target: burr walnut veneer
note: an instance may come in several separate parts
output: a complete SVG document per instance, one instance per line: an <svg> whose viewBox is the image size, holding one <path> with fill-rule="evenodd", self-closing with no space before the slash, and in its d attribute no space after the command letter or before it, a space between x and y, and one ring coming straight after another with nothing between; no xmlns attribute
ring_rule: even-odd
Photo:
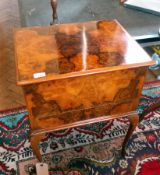
<svg viewBox="0 0 160 175"><path fill-rule="evenodd" d="M29 118L31 126L31 141L32 147L38 159L41 160L41 155L38 148L38 144L46 132L72 127L89 123L102 121L121 117L128 116L131 124L125 140L124 144L138 123L138 117L135 111L140 97L146 71L148 66L154 63L150 58L132 38L127 33L117 21L113 20L102 20L83 23L52 25L54 26L23 28L17 29L15 33L15 43L17 74L17 84L23 87L25 97L29 114Z"/></svg>

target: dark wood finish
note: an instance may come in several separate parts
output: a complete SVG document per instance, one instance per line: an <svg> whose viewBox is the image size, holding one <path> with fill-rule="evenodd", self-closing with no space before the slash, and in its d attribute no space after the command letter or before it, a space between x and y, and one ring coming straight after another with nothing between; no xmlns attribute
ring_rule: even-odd
<svg viewBox="0 0 160 175"><path fill-rule="evenodd" d="M41 156L38 150L38 144L44 133L60 129L78 126L84 124L118 118L126 115L130 117L131 125L125 143L135 127L137 123L133 113L137 106L140 97L145 75L148 66L154 64L150 57L143 50L127 33L117 21L106 20L95 21L84 23L64 24L47 27L39 27L25 28L17 30L15 34L15 45L17 68L17 83L23 87L26 101L29 112L29 117L32 129L31 136L32 147L38 159L41 160ZM35 78L36 73L41 73L43 77L39 78Z"/></svg>
<svg viewBox="0 0 160 175"><path fill-rule="evenodd" d="M53 24L56 18L57 20L57 0L50 0L51 5L52 9L52 14ZM52 24L52 23L51 22L51 24Z"/></svg>

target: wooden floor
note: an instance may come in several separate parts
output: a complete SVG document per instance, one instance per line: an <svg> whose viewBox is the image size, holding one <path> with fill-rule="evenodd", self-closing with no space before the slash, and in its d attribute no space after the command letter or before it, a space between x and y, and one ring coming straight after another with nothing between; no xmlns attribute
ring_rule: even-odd
<svg viewBox="0 0 160 175"><path fill-rule="evenodd" d="M13 37L13 29L20 26L19 14L18 9L18 5L17 0L0 0L0 110L12 108L20 106L25 105L23 94L21 88L16 86L16 79L15 66L14 58Z"/></svg>
<svg viewBox="0 0 160 175"><path fill-rule="evenodd" d="M15 67L14 57L13 36L13 29L20 26L20 22L18 6L17 0L0 0L0 110L7 109L8 109L25 105L23 94L21 88L16 86L16 78ZM151 73L147 74L147 81L151 81L155 80L155 78Z"/></svg>

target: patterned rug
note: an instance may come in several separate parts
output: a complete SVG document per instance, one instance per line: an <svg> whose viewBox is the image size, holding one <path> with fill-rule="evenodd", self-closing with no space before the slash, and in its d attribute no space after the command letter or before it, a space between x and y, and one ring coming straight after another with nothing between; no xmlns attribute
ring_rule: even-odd
<svg viewBox="0 0 160 175"><path fill-rule="evenodd" d="M50 174L55 175L133 175L160 175L160 109L148 113L135 130L126 147L126 154L124 158L120 157L121 146L129 125L128 119L125 117L121 119L87 125L71 129L63 130L46 135L40 144L41 153L43 154L43 161L49 164ZM28 141L30 129L27 110L22 107L22 108L5 111L0 111L0 175L36 175L35 166L37 160L33 154L29 140ZM142 96L137 110L140 114L149 106L160 100L160 82L155 82L144 85Z"/></svg>

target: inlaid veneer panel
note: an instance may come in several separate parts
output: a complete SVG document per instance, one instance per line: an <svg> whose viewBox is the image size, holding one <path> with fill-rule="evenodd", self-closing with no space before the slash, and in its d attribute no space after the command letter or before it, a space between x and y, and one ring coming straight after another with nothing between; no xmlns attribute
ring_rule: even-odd
<svg viewBox="0 0 160 175"><path fill-rule="evenodd" d="M98 74L86 76L76 77L68 79L55 80L42 83L27 85L24 87L26 98L29 107L30 115L30 119L35 122L31 122L34 129L49 127L51 126L56 128L57 126L71 123L83 120L106 115L122 113L135 110L137 106L140 94L141 94L142 83L144 79L144 75L146 68L138 68L136 69L124 70Z"/></svg>
<svg viewBox="0 0 160 175"><path fill-rule="evenodd" d="M82 23L66 24L61 24L50 26L40 27L34 27L17 29L15 33L15 47L17 71L17 84L22 86L23 88L29 114L29 118L31 126L31 142L33 150L39 160L43 160L39 150L38 145L39 141L43 138L45 133L61 129L68 128L91 123L123 117L127 116L130 122L130 126L124 142L122 153L124 153L125 144L137 125L139 118L135 111L140 97L146 71L148 66L152 65L155 63L140 46L129 35L117 21L113 20L101 20Z"/></svg>
<svg viewBox="0 0 160 175"><path fill-rule="evenodd" d="M48 80L58 79L66 77L85 75L91 73L108 71L110 70L125 69L129 67L136 67L140 65L148 65L152 64L152 61L146 53L142 49L127 33L120 25L117 21L111 20L103 20L101 21L95 21L87 23L65 24L50 26L46 27L40 27L24 28L16 31L16 35L15 40L16 46L17 74L18 84L21 85L32 83L40 82ZM45 72L45 77L40 79L35 79L34 76L35 73L40 73Z"/></svg>

